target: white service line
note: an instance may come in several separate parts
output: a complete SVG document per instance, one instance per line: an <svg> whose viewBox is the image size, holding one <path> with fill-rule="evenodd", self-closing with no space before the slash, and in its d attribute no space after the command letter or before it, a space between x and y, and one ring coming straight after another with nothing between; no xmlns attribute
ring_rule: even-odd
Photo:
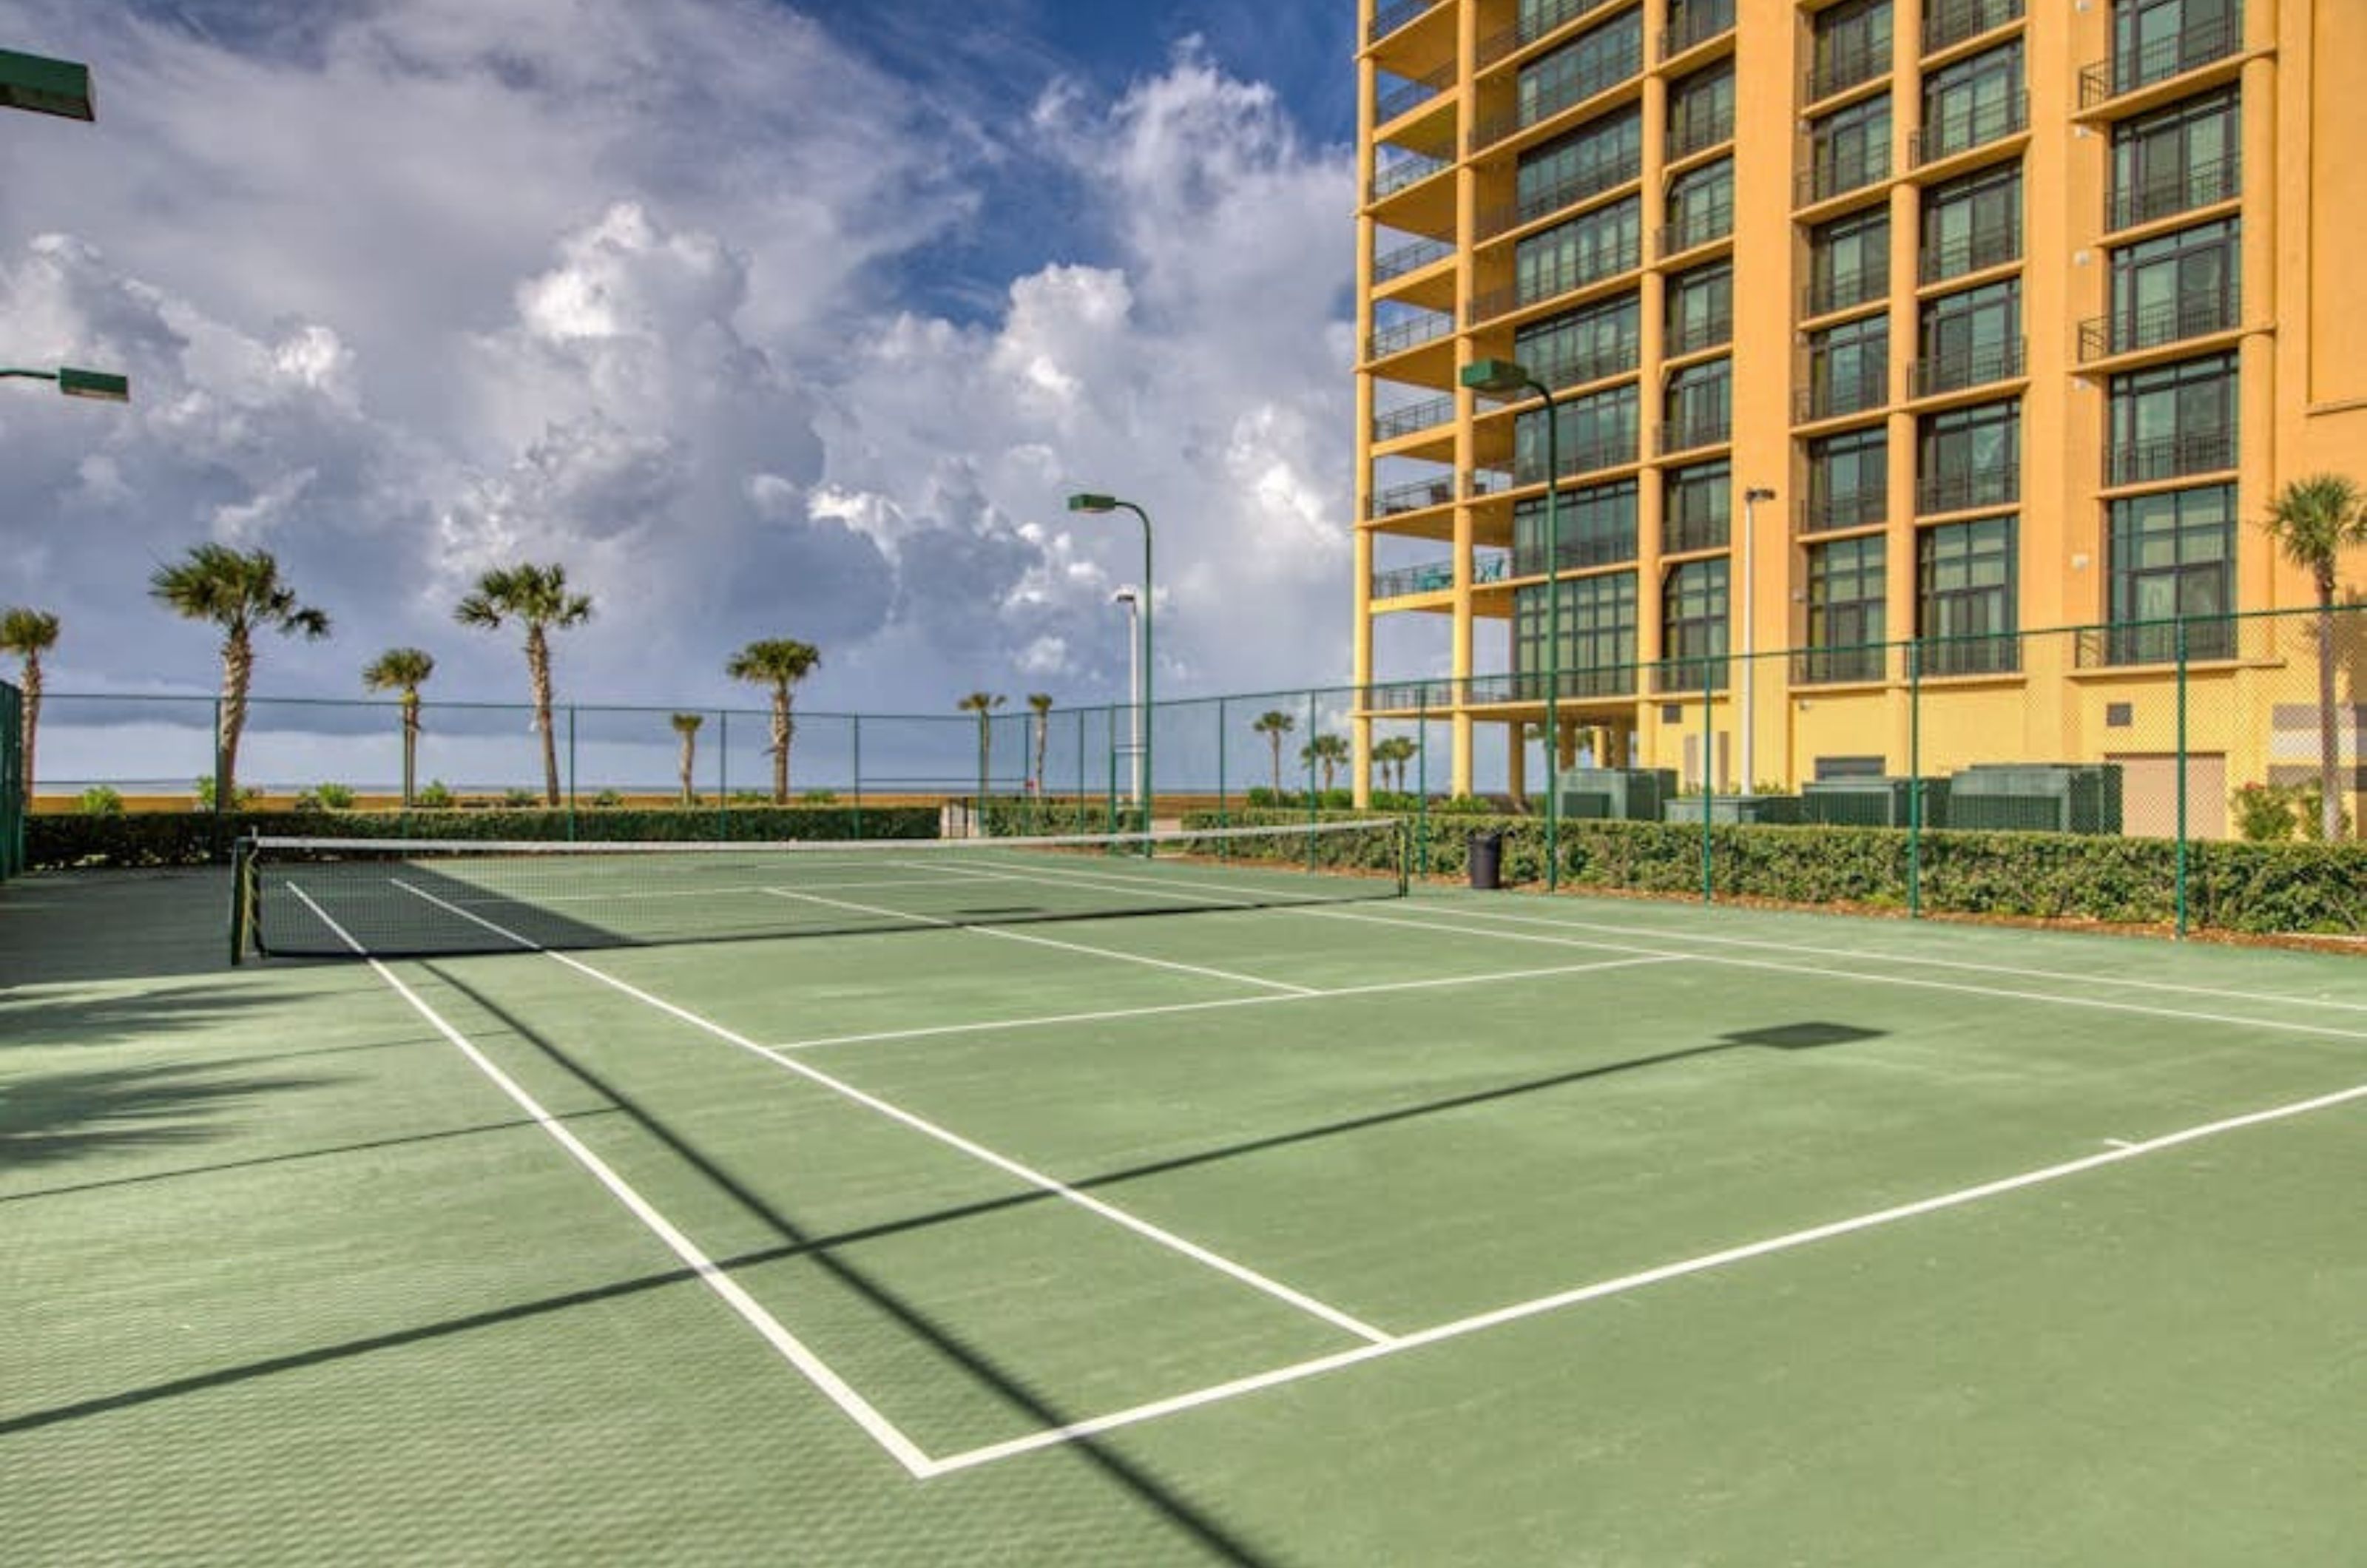
<svg viewBox="0 0 2367 1568"><path fill-rule="evenodd" d="M934 1462L744 1291L698 1247L379 960L368 956L359 942L301 888L290 881L288 887L376 974L601 1184L698 1278L813 1385L914 1476L925 1479L935 1472Z"/></svg>
<svg viewBox="0 0 2367 1568"><path fill-rule="evenodd" d="M1492 1328L1589 1302L1993 1198L2235 1131L2367 1100L2367 1083L2333 1092L2177 1131L2101 1153L1657 1267L1465 1317L1376 1344L1346 1350L938 1459L932 1473L947 1473L1035 1451Z"/></svg>
<svg viewBox="0 0 2367 1568"><path fill-rule="evenodd" d="M1386 1342L1387 1334L1343 1312L1042 1172L856 1088L814 1067L561 953L549 950L397 878L395 886L439 906L668 1015L1003 1172L1370 1342Z"/></svg>
<svg viewBox="0 0 2367 1568"><path fill-rule="evenodd" d="M1945 981L1757 960L1702 952L1677 954L1704 964L1776 973L1793 976L1815 976L1869 984L1965 994L1990 999L2010 999L2352 1041L2367 1041L2367 1030L2350 1030L2239 1015L2223 1015L2091 998L2016 990ZM1488 931L1496 940L1668 955L1668 949L1546 936L1524 931ZM1302 914L1473 935L1473 928L1431 920L1405 919L1326 908L1300 910Z"/></svg>

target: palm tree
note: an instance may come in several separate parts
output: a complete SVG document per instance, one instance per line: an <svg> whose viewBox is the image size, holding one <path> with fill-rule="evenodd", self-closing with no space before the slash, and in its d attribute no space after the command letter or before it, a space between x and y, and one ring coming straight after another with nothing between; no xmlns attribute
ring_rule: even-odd
<svg viewBox="0 0 2367 1568"><path fill-rule="evenodd" d="M816 647L791 637L754 640L729 658L725 671L730 678L769 686L771 693L771 753L774 767L773 799L776 805L786 804L788 796L789 752L795 727L792 713L793 687L820 664L820 654Z"/></svg>
<svg viewBox="0 0 2367 1568"><path fill-rule="evenodd" d="M400 692L402 751L402 802L406 810L413 804L417 742L422 729L419 689L433 674L436 660L426 651L408 647L388 649L363 670L362 679L367 690Z"/></svg>
<svg viewBox="0 0 2367 1568"><path fill-rule="evenodd" d="M1371 749L1372 760L1386 776L1393 776L1395 792L1401 794L1405 791L1405 767L1419 752L1419 744L1411 737L1398 736L1388 738L1374 744Z"/></svg>
<svg viewBox="0 0 2367 1568"><path fill-rule="evenodd" d="M525 651L528 666L535 727L541 735L548 806L560 804L560 784L551 711L553 695L548 633L550 628L569 629L589 619L594 610L590 596L568 592L564 566L524 564L489 570L480 576L477 588L456 605L455 619L464 626L493 631L514 618L526 627Z"/></svg>
<svg viewBox="0 0 2367 1568"><path fill-rule="evenodd" d="M679 763L681 804L686 807L694 803L693 785L697 736L704 722L704 716L697 713L676 712L671 716L670 725L681 739Z"/></svg>
<svg viewBox="0 0 2367 1568"><path fill-rule="evenodd" d="M22 660L22 748L23 799L29 810L34 787L36 739L43 688L41 656L55 646L61 629L57 615L27 607L11 607L0 613L0 650L19 656Z"/></svg>
<svg viewBox="0 0 2367 1568"><path fill-rule="evenodd" d="M978 716L979 739L979 795L982 807L988 791L991 775L991 712L1004 705L1006 699L1002 694L977 691L957 701L957 711L975 712Z"/></svg>
<svg viewBox="0 0 2367 1568"><path fill-rule="evenodd" d="M2342 813L2339 784L2334 611L2339 558L2345 549L2367 544L2367 493L2348 476L2324 472L2289 481L2274 497L2263 524L2290 561L2311 575L2318 604L2321 824L2324 838L2330 842L2339 836Z"/></svg>
<svg viewBox="0 0 2367 1568"><path fill-rule="evenodd" d="M1299 760L1312 767L1319 765L1322 776L1321 788L1328 793L1333 786L1337 769L1351 759L1351 750L1345 739L1335 734L1318 733L1300 750Z"/></svg>
<svg viewBox="0 0 2367 1568"><path fill-rule="evenodd" d="M151 576L151 596L186 618L210 622L222 629L222 684L218 732L216 801L225 807L236 803L235 769L237 751L245 719L255 660L252 635L258 627L317 641L330 634L330 619L322 610L300 604L294 590L281 580L275 557L264 550L243 552L216 543L193 547L183 562L160 568Z"/></svg>
<svg viewBox="0 0 2367 1568"><path fill-rule="evenodd" d="M1040 795L1045 792L1045 767L1048 746L1049 716L1055 699L1048 694L1029 694L1025 700L1033 711L1034 750L1034 765L1031 776L1034 791Z"/></svg>
<svg viewBox="0 0 2367 1568"><path fill-rule="evenodd" d="M1252 726L1253 732L1267 736L1271 747L1273 768L1273 791L1278 797L1282 793L1282 750L1284 737L1295 728L1296 718L1290 713L1281 710L1270 710L1259 716Z"/></svg>

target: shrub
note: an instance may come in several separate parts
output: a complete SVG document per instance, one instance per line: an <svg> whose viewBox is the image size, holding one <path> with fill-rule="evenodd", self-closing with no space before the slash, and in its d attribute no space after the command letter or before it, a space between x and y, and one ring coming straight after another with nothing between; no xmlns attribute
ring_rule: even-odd
<svg viewBox="0 0 2367 1568"><path fill-rule="evenodd" d="M212 776L205 776L194 781L193 788L199 809L210 812L215 808L217 782ZM261 799L260 788L242 786L235 789L232 806L234 810L247 810Z"/></svg>
<svg viewBox="0 0 2367 1568"><path fill-rule="evenodd" d="M623 795L617 790L611 788L599 791L594 797L591 803L595 807L606 809L623 807L625 803ZM692 804L696 804L695 798Z"/></svg>
<svg viewBox="0 0 2367 1568"><path fill-rule="evenodd" d="M811 806L835 804L837 797L835 792L828 789L814 789L804 792L799 798L801 804Z"/></svg>
<svg viewBox="0 0 2367 1568"><path fill-rule="evenodd" d="M311 810L345 810L353 808L356 793L348 786L334 783L324 783L300 794L295 798L294 808L300 811Z"/></svg>
<svg viewBox="0 0 2367 1568"><path fill-rule="evenodd" d="M83 791L76 799L77 809L82 815L96 817L120 817L124 811L123 799L118 791L108 785L96 785Z"/></svg>
<svg viewBox="0 0 2367 1568"><path fill-rule="evenodd" d="M521 787L512 787L505 790L501 798L501 805L511 807L528 807L538 805L540 797L533 790Z"/></svg>
<svg viewBox="0 0 2367 1568"><path fill-rule="evenodd" d="M2296 829L2288 790L2283 786L2254 783L2242 785L2232 797L2239 837L2247 842L2277 842L2291 840Z"/></svg>
<svg viewBox="0 0 2367 1568"><path fill-rule="evenodd" d="M456 803L453 792L438 778L417 791L414 797L414 806L419 808L436 810L452 808Z"/></svg>

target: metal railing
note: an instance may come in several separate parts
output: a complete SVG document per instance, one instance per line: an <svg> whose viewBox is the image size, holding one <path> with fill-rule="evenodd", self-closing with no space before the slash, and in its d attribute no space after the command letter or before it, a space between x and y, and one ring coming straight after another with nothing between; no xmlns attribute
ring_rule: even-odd
<svg viewBox="0 0 2367 1568"><path fill-rule="evenodd" d="M2075 658L2078 669L2180 663L2180 640L2182 632L2186 661L2232 660L2238 657L2238 623L2232 617L2198 617L2177 621L2150 621L2083 628L2078 633Z"/></svg>
<svg viewBox="0 0 2367 1568"><path fill-rule="evenodd" d="M1722 655L1671 657L1649 666L1650 688L1655 694L1663 695L1689 693L1721 692L1729 689L1729 659Z"/></svg>
<svg viewBox="0 0 2367 1568"><path fill-rule="evenodd" d="M1479 152L1638 75L1644 67L1640 44L1561 80L1529 102L1479 122L1469 135L1470 151Z"/></svg>
<svg viewBox="0 0 2367 1568"><path fill-rule="evenodd" d="M1666 137L1666 157L1670 161L1680 160L1732 140L1735 132L1736 111L1731 104L1695 112L1671 112Z"/></svg>
<svg viewBox="0 0 2367 1568"><path fill-rule="evenodd" d="M1393 0L1377 9L1368 32L1368 42L1376 42L1405 27L1444 2L1444 0Z"/></svg>
<svg viewBox="0 0 2367 1568"><path fill-rule="evenodd" d="M1488 321L1529 306L1542 303L1630 271L1640 265L1640 242L1631 239L1610 250L1598 254L1591 266L1565 268L1543 279L1504 286L1472 298L1467 305L1467 321L1473 325Z"/></svg>
<svg viewBox="0 0 2367 1568"><path fill-rule="evenodd" d="M1670 0L1670 10L1671 20L1659 36L1659 57L1663 62L1731 29L1736 26L1736 0Z"/></svg>
<svg viewBox="0 0 2367 1568"><path fill-rule="evenodd" d="M1923 284L1935 283L2022 259L2023 237L2019 219L2010 224L1990 230L1976 231L1923 251L1920 260L1919 277Z"/></svg>
<svg viewBox="0 0 2367 1568"><path fill-rule="evenodd" d="M1451 477L1420 480L1375 492L1370 498L1368 516L1377 519L1452 504L1455 498L1455 486Z"/></svg>
<svg viewBox="0 0 2367 1568"><path fill-rule="evenodd" d="M1631 528L1619 533L1593 535L1565 535L1559 542L1557 571L1568 572L1631 562L1638 558L1637 536ZM1512 554L1511 572L1513 577L1540 577L1547 572L1547 553L1541 541L1517 545Z"/></svg>
<svg viewBox="0 0 2367 1568"><path fill-rule="evenodd" d="M1635 371L1640 360L1640 339L1632 337L1602 345L1591 345L1569 353L1542 357L1533 365L1523 359L1535 378L1554 390Z"/></svg>
<svg viewBox="0 0 2367 1568"><path fill-rule="evenodd" d="M1656 238L1656 254L1664 258L1730 236L1733 231L1734 207L1730 200L1706 207L1660 226Z"/></svg>
<svg viewBox="0 0 2367 1568"><path fill-rule="evenodd" d="M1728 512L1705 510L1702 515L1689 515L1680 509L1672 508L1663 516L1662 553L1680 553L1727 547L1731 540L1731 519Z"/></svg>
<svg viewBox="0 0 2367 1568"><path fill-rule="evenodd" d="M1795 206L1805 207L1865 187L1888 178L1891 173L1891 150L1887 138L1879 144L1839 156L1824 150L1813 154L1809 164L1795 175Z"/></svg>
<svg viewBox="0 0 2367 1568"><path fill-rule="evenodd" d="M2082 322L2079 331L2079 359L2082 364L2231 330L2239 323L2239 299L2233 289L2206 295L2200 294L2135 310L2120 310Z"/></svg>
<svg viewBox="0 0 2367 1568"><path fill-rule="evenodd" d="M1434 239L1423 239L1394 249L1376 257L1373 268L1373 281L1377 284L1403 276L1455 254L1455 247L1451 243Z"/></svg>
<svg viewBox="0 0 2367 1568"><path fill-rule="evenodd" d="M1855 491L1811 495L1798 504L1797 529L1803 535L1814 535L1877 525L1886 521L1888 513L1886 489L1870 487Z"/></svg>
<svg viewBox="0 0 2367 1568"><path fill-rule="evenodd" d="M1852 373L1838 375L1823 372L1812 360L1808 385L1795 391L1795 423L1804 423L1845 415L1879 408L1889 402L1887 361L1863 365Z"/></svg>
<svg viewBox="0 0 2367 1568"><path fill-rule="evenodd" d="M2029 129L2029 97L2026 91L2017 91L2007 97L1976 105L1969 108L1945 114L1910 134L1909 166L1919 167L2006 138Z"/></svg>
<svg viewBox="0 0 2367 1568"><path fill-rule="evenodd" d="M2243 48L2242 19L2240 14L2184 28L2180 33L2084 68L2080 73L2080 102L2083 109L2232 56Z"/></svg>
<svg viewBox="0 0 2367 1568"><path fill-rule="evenodd" d="M1803 290L1803 315L1811 317L1853 308L1887 296L1890 283L1887 261L1817 277Z"/></svg>
<svg viewBox="0 0 2367 1568"><path fill-rule="evenodd" d="M1665 356L1679 356L1729 344L1733 334L1733 315L1729 308L1698 319L1670 322L1662 349Z"/></svg>
<svg viewBox="0 0 2367 1568"><path fill-rule="evenodd" d="M1376 413L1372 423L1372 436L1375 441L1387 441L1425 430L1436 428L1451 422L1455 414L1455 400L1451 396L1432 399Z"/></svg>
<svg viewBox="0 0 2367 1568"><path fill-rule="evenodd" d="M2110 444L2105 450L2104 483L2113 488L2235 468L2237 459L2237 433L2225 429Z"/></svg>
<svg viewBox="0 0 2367 1568"><path fill-rule="evenodd" d="M1490 239L1557 212L1639 178L1643 161L1639 148L1579 171L1521 199L1489 209L1478 216L1474 231L1479 240Z"/></svg>
<svg viewBox="0 0 2367 1568"><path fill-rule="evenodd" d="M1731 439L1731 409L1718 409L1687 414L1669 420L1657 431L1657 452L1662 456L1725 443Z"/></svg>
<svg viewBox="0 0 2367 1568"><path fill-rule="evenodd" d="M1922 48L1926 53L1936 52L2017 20L2024 16L2024 0L1924 0Z"/></svg>
<svg viewBox="0 0 2367 1568"><path fill-rule="evenodd" d="M1407 154L1378 167L1370 186L1370 200L1378 201L1423 181L1451 166L1447 161L1421 154Z"/></svg>
<svg viewBox="0 0 2367 1568"><path fill-rule="evenodd" d="M1799 649L1791 651L1791 682L1797 686L1881 682L1887 678L1887 647L1877 644L1872 645Z"/></svg>
<svg viewBox="0 0 2367 1568"><path fill-rule="evenodd" d="M1924 678L2014 673L2022 670L2021 637L2014 633L1982 636L1934 637L1917 639L1911 655L1920 661L1920 674Z"/></svg>
<svg viewBox="0 0 2367 1568"><path fill-rule="evenodd" d="M2120 230L2228 200L2240 195L2240 157L2232 152L2204 164L2192 165L2167 178L2149 179L2107 193L2106 229Z"/></svg>
<svg viewBox="0 0 2367 1568"><path fill-rule="evenodd" d="M1813 103L1887 73L1892 68L1892 42L1886 39L1879 47L1862 39L1823 52L1806 74L1805 85L1806 100Z"/></svg>
<svg viewBox="0 0 2367 1568"><path fill-rule="evenodd" d="M1529 44L1543 39L1569 23L1609 5L1614 0L1549 0L1509 28L1502 28L1479 41L1476 53L1476 64L1483 70Z"/></svg>
<svg viewBox="0 0 2367 1568"><path fill-rule="evenodd" d="M1431 342L1451 333L1454 324L1451 316L1431 313L1376 330L1369 340L1367 358L1376 359Z"/></svg>
<svg viewBox="0 0 2367 1568"><path fill-rule="evenodd" d="M1448 590L1455 586L1455 561L1451 558L1376 573L1372 580L1371 595L1376 600L1399 598ZM1511 553L1495 549L1473 551L1471 581L1475 586L1503 582L1512 575Z"/></svg>
<svg viewBox="0 0 2367 1568"><path fill-rule="evenodd" d="M1557 455L1560 464L1559 478L1565 479L1599 470L1631 466L1638 460L1636 435L1632 431L1614 436L1603 437L1582 443L1564 444ZM1512 479L1514 484L1523 486L1540 483L1546 479L1542 449L1515 463Z"/></svg>
<svg viewBox="0 0 2367 1568"><path fill-rule="evenodd" d="M1999 468L1920 477L1916 488L1916 508L1919 515L1944 513L2016 503L2021 496L2019 462Z"/></svg>
<svg viewBox="0 0 2367 1568"><path fill-rule="evenodd" d="M2010 342L1988 344L1968 350L1921 357L1910 368L1910 398L1925 398L2017 378L2025 373L2025 341L2017 339Z"/></svg>
<svg viewBox="0 0 2367 1568"><path fill-rule="evenodd" d="M1441 96L1455 85L1456 77L1455 66L1449 64L1421 77L1408 79L1376 97L1376 125L1385 124Z"/></svg>

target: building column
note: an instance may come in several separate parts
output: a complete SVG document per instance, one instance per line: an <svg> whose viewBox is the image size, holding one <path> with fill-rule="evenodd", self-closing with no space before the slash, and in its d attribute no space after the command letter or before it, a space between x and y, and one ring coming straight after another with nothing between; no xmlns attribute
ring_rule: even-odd
<svg viewBox="0 0 2367 1568"><path fill-rule="evenodd" d="M2281 477L2277 463L2279 269L2278 72L2273 54L2248 59L2240 75L2242 225L2239 252L2239 430L2237 518L2237 592L2239 604L2276 607L2279 564L2273 538L2248 521L2265 514ZM2264 36L2274 41L2275 0L2255 0L2247 19L2255 44Z"/></svg>

